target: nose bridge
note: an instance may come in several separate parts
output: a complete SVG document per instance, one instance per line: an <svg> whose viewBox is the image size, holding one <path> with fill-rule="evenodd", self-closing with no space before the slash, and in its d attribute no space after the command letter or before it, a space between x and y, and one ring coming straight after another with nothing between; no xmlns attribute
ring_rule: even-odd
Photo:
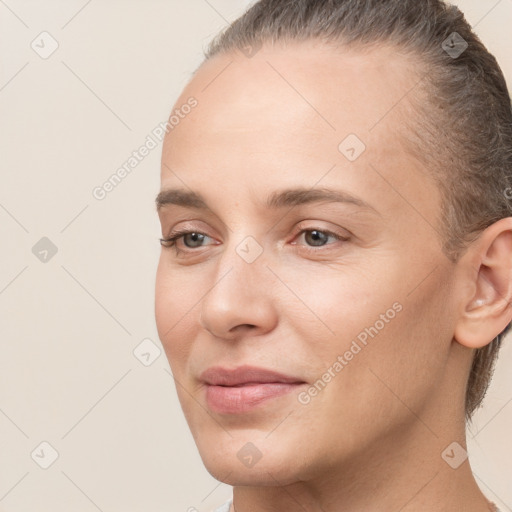
<svg viewBox="0 0 512 512"><path fill-rule="evenodd" d="M210 289L202 301L201 312L201 322L205 328L220 337L225 337L235 327L239 325L250 325L266 329L274 320L274 310L268 280L272 278L272 274L266 267L265 253L261 244L252 236L246 236L237 243L232 240L226 244L223 252L216 260L216 266Z"/></svg>
<svg viewBox="0 0 512 512"><path fill-rule="evenodd" d="M217 267L215 271L215 284L213 284L212 292L216 289L218 295L226 295L225 300L230 300L236 297L238 301L250 299L253 294L259 295L260 299L264 296L265 283L271 274L266 267L266 260L263 247L253 236L249 235L237 242L231 241L226 244L224 251L217 261Z"/></svg>

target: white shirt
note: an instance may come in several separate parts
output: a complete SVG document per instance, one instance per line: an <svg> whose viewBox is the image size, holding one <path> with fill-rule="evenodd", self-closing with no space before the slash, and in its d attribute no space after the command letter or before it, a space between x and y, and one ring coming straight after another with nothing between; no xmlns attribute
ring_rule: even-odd
<svg viewBox="0 0 512 512"><path fill-rule="evenodd" d="M232 503L232 499L230 499L230 500L221 506L215 509L213 512L229 512L231 503Z"/></svg>

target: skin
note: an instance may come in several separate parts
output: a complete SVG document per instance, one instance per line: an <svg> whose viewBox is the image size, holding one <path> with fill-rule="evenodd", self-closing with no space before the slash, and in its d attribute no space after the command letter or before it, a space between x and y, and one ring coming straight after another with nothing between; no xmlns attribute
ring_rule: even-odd
<svg viewBox="0 0 512 512"><path fill-rule="evenodd" d="M344 512L490 510L474 479L467 459L455 470L441 456L453 441L465 445L464 392L474 348L486 345L512 320L512 218L503 219L486 229L455 265L443 254L437 230L441 196L425 169L408 153L400 135L404 122L414 114L406 94L418 81L414 62L383 46L370 51L338 50L310 42L262 48L251 59L241 53L221 54L202 65L176 102L177 108L194 95L199 105L165 137L162 159L161 187L192 190L202 195L213 212L168 203L158 209L164 239L181 227L207 235L202 242L181 238L176 247L163 247L156 277L156 318L158 331L175 379L179 400L206 469L217 479L234 487L234 509L238 512L270 512L286 510ZM221 415L209 410L199 373L216 364L230 369L247 363L291 374L312 385L349 349L352 341L398 301L402 309L306 406L298 401L298 391L269 401L245 414ZM342 189L372 205L373 210L346 203L315 203L273 210L262 206L269 195L280 189L296 187ZM366 144L366 150L352 163L338 149L339 143L352 132ZM248 235L258 241L263 253L249 264L235 250ZM249 441L263 454L253 467L245 467L236 454ZM332 230L348 240L323 236L318 247L310 231Z"/></svg>

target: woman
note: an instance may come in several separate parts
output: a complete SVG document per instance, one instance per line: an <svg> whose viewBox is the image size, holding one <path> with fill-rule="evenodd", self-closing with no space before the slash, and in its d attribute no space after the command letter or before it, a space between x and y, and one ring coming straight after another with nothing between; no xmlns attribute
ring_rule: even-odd
<svg viewBox="0 0 512 512"><path fill-rule="evenodd" d="M206 58L178 99L179 123L170 123L162 154L162 186L156 202L162 227L162 249L156 281L156 322L177 386L179 400L205 466L215 478L233 486L233 499L216 511L453 511L481 512L496 509L477 486L467 458L465 424L484 397L499 346L512 321L512 205L505 192L512 189L512 120L510 97L501 71L458 10L438 0L366 0L312 1L261 0L211 43ZM183 108L193 99L196 108Z"/></svg>

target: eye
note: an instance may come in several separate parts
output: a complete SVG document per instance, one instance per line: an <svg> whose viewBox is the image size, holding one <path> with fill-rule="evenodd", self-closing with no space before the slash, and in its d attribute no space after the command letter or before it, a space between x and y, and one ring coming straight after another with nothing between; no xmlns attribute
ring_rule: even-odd
<svg viewBox="0 0 512 512"><path fill-rule="evenodd" d="M324 232L317 230L307 230L300 233L304 235L304 239L309 245L316 246L322 246L326 244L328 240L330 235Z"/></svg>
<svg viewBox="0 0 512 512"><path fill-rule="evenodd" d="M174 247L177 254L181 252L194 252L193 250L201 247L205 245L214 245L212 244L204 244L206 239L212 238L201 232L184 229L175 231L167 238L160 238L160 244L167 248ZM300 244L303 249L315 252L315 248L320 248L329 245L334 245L336 241L347 241L348 238L332 231L323 229L310 228L308 229L302 229L298 234L297 239L303 237L306 244ZM177 245L180 239L185 249L183 250ZM329 239L334 240L334 242L329 243ZM297 242L292 242L292 245L297 245Z"/></svg>
<svg viewBox="0 0 512 512"><path fill-rule="evenodd" d="M185 248L190 249L201 247L204 240L211 237L203 233L197 231L185 230L179 230L172 233L170 237L166 238L160 238L160 244L164 247L175 247L176 251L179 252L179 249L176 242L178 242L181 238Z"/></svg>
<svg viewBox="0 0 512 512"><path fill-rule="evenodd" d="M299 240L302 236L306 244L306 248L321 247L328 245L332 245L332 243L328 243L328 239L333 239L336 241L345 241L349 239L341 235L328 230L324 230L312 228L310 229L305 229L301 230L298 237Z"/></svg>

